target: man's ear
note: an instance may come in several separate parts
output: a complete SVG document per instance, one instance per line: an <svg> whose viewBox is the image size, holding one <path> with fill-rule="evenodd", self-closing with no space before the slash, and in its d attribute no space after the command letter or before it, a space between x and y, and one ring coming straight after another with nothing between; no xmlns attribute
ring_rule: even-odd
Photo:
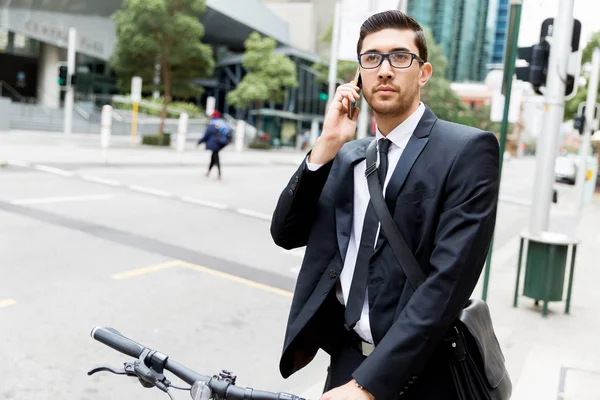
<svg viewBox="0 0 600 400"><path fill-rule="evenodd" d="M419 77L419 87L423 87L431 77L432 75L432 65L429 63L424 63L424 65L420 68Z"/></svg>

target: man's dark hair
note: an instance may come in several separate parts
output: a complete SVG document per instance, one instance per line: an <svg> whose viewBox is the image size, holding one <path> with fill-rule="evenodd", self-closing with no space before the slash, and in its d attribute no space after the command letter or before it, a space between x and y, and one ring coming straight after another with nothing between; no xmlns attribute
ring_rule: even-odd
<svg viewBox="0 0 600 400"><path fill-rule="evenodd" d="M428 53L426 39L422 28L416 20L402 12L397 10L391 10L378 13L371 16L362 24L359 39L357 45L357 54L360 54L363 42L367 35L378 32L385 29L389 29L412 30L415 34L415 42L418 49L420 58L427 63Z"/></svg>

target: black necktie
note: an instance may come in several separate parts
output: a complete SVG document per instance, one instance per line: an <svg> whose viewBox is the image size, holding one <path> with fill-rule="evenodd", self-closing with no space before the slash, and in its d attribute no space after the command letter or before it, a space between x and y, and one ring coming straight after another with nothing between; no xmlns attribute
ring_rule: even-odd
<svg viewBox="0 0 600 400"><path fill-rule="evenodd" d="M345 325L348 330L353 328L360 318L366 292L367 283L369 272L369 261L374 251L375 239L379 224L373 208L371 202L369 201L364 221L356 263L345 312ZM388 152L391 142L387 139L380 139L378 143L379 155L379 160L378 175L383 188L388 166Z"/></svg>

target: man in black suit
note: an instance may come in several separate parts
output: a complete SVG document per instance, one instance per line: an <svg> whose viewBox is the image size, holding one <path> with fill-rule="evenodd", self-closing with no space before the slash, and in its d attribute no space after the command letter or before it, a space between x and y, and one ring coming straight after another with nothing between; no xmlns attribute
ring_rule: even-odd
<svg viewBox="0 0 600 400"><path fill-rule="evenodd" d="M498 188L499 149L497 140L492 133L440 120L420 100L420 90L432 75L432 67L427 61L427 45L421 28L415 20L397 10L372 15L362 26L357 48L364 96L373 110L377 122L378 172L387 205L401 233L428 279L415 291L407 280L390 247L372 209L365 173L366 148L373 138L354 140L358 110L347 116L349 102L357 101L359 87L352 82L338 88L325 117L322 134L281 195L272 220L271 233L276 244L287 249L307 246L290 311L280 369L285 378L308 364L320 348L332 356L322 400L384 400L397 398L443 400L456 398L447 358L441 345L445 334L469 299L481 273L494 229Z"/></svg>

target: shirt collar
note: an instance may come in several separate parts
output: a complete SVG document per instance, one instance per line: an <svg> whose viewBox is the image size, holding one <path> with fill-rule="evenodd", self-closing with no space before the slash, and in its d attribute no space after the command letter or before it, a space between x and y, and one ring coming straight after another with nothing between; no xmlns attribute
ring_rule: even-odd
<svg viewBox="0 0 600 400"><path fill-rule="evenodd" d="M384 136L377 127L376 134L376 140L378 140L385 137L391 141L395 145L403 149L407 144L423 115L425 111L425 105L421 102L417 110L404 121L395 128L386 136Z"/></svg>

